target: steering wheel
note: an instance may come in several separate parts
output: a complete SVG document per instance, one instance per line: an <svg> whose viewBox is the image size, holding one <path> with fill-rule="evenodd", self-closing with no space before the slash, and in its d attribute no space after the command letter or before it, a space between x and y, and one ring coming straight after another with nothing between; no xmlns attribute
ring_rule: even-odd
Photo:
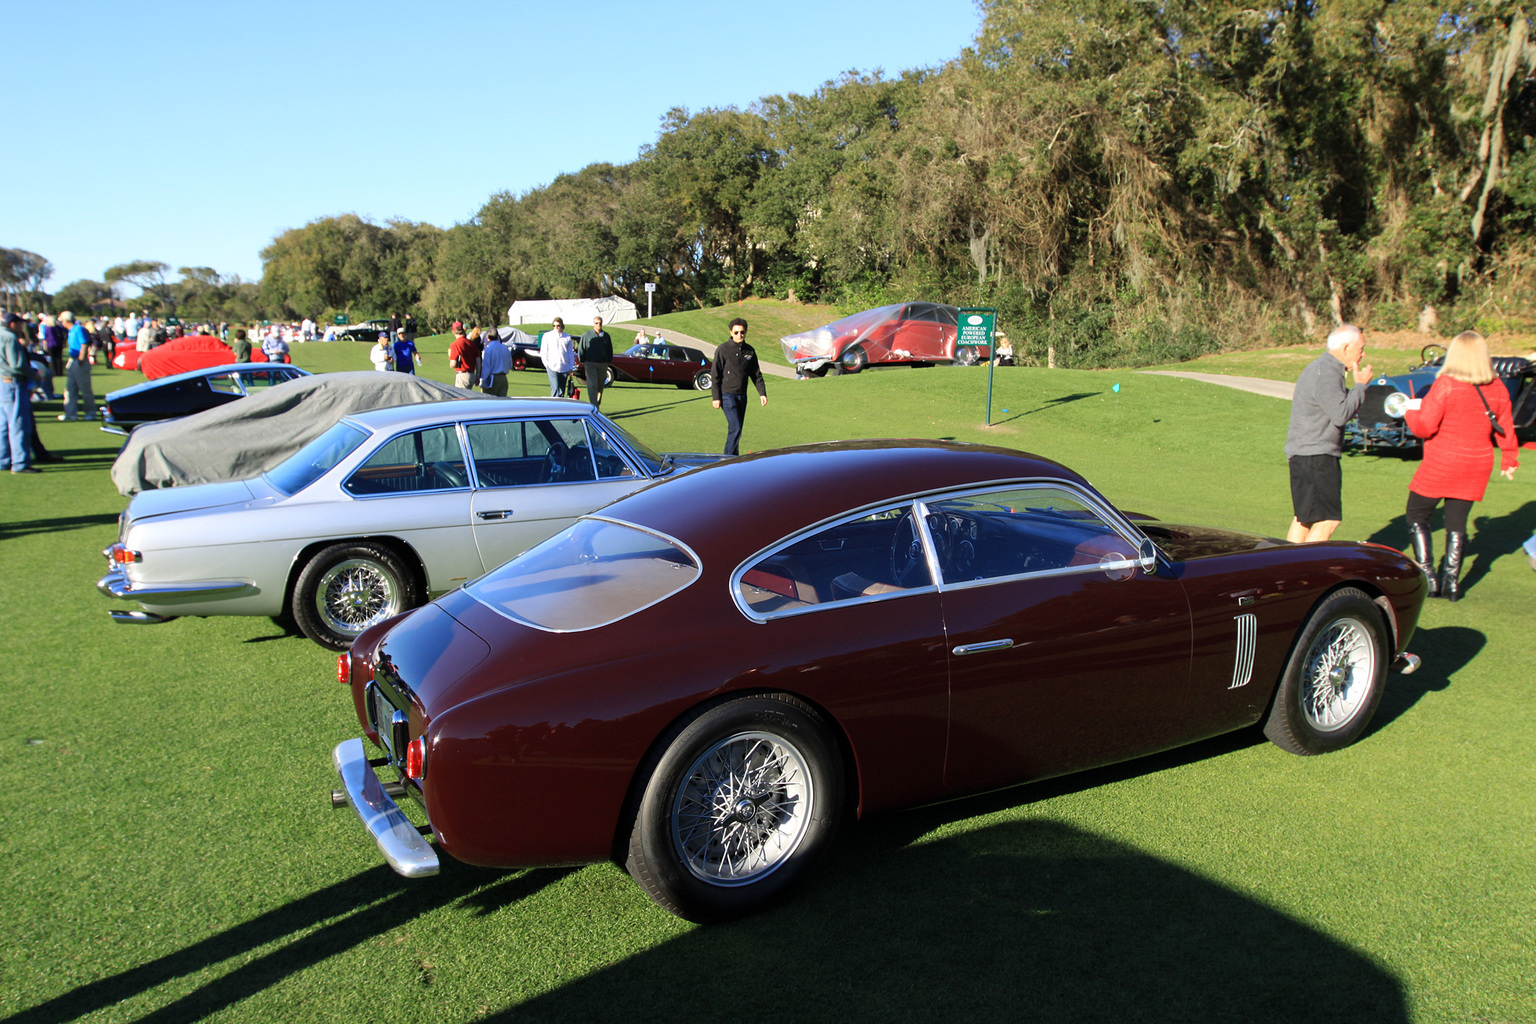
<svg viewBox="0 0 1536 1024"><path fill-rule="evenodd" d="M551 444L545 456L541 477L541 482L560 482L566 474L566 466L565 462L568 451L567 446L562 442L557 441Z"/></svg>
<svg viewBox="0 0 1536 1024"><path fill-rule="evenodd" d="M895 584L902 587L920 585L926 572L926 565L924 549L911 512L907 510L898 522L893 535L891 555L892 578ZM930 515L928 519L931 534L938 553L941 570L948 566L952 552L947 521L942 515Z"/></svg>
<svg viewBox="0 0 1536 1024"><path fill-rule="evenodd" d="M1443 359L1446 354L1446 347L1437 343L1431 343L1424 346L1421 350L1421 365L1426 365L1438 359Z"/></svg>
<svg viewBox="0 0 1536 1024"><path fill-rule="evenodd" d="M438 461L431 464L432 469L438 480L442 481L443 485L452 488L460 488L469 486L468 478L461 469L446 461Z"/></svg>

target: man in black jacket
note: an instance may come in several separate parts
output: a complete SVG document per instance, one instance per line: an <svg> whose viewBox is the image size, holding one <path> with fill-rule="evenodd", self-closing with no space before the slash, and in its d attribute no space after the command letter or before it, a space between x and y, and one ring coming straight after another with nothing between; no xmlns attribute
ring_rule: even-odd
<svg viewBox="0 0 1536 1024"><path fill-rule="evenodd" d="M594 317L592 329L583 333L578 346L578 356L582 364L587 385L589 402L595 407L600 407L602 392L613 357L612 338L604 329L602 317Z"/></svg>
<svg viewBox="0 0 1536 1024"><path fill-rule="evenodd" d="M724 411L728 427L724 451L725 455L738 455L740 439L747 401L747 384L750 379L757 389L761 406L766 406L767 400L764 380L755 350L746 342L748 326L744 319L735 318L729 324L731 339L717 349L713 366L713 406Z"/></svg>

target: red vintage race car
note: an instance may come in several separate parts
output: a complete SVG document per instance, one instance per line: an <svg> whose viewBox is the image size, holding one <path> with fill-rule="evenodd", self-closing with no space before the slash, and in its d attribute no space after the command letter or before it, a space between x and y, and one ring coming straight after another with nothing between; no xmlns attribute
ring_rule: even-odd
<svg viewBox="0 0 1536 1024"><path fill-rule="evenodd" d="M366 738L342 741L333 757L343 783L332 802L355 807L389 862L403 875L433 874L439 859L396 800L418 803L440 851L471 864L507 867L615 860L665 909L701 922L747 913L782 894L823 852L844 819L1104 765L1259 724L1278 746L1301 755L1337 750L1365 733L1393 667L1410 672L1418 660L1406 652L1427 591L1424 573L1399 551L1360 542L1295 545L1250 534L1127 517L1068 468L1014 450L934 441L857 441L759 453L695 470L609 505L434 604L365 631L338 663Z"/></svg>

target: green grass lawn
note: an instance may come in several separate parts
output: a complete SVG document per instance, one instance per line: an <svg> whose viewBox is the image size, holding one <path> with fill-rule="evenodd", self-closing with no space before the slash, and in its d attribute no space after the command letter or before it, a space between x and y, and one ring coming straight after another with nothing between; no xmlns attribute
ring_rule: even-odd
<svg viewBox="0 0 1536 1024"><path fill-rule="evenodd" d="M0 643L10 733L0 748L0 847L7 870L0 906L12 936L0 948L0 1018L13 1022L218 1020L268 1022L654 1020L767 1013L791 1019L1125 1021L1535 1021L1536 721L1525 642L1536 579L1517 546L1536 526L1530 480L1494 481L1475 513L1465 599L1429 604L1412 648L1425 659L1418 675L1392 677L1373 730L1357 745L1329 757L1294 758L1248 733L1074 777L854 824L843 831L828 863L786 905L741 923L700 929L663 914L613 865L498 873L448 862L439 877L409 882L389 872L351 813L330 810L331 748L359 729L329 653L265 618L180 619L160 626L114 626L95 587L124 505L106 473L119 441L88 423L57 423L57 405L40 408L44 441L68 461L31 478L0 475L0 599L13 618ZM750 407L743 444L750 449L846 437L943 436L1033 450L1081 470L1115 502L1138 512L1278 534L1290 520L1283 446L1288 403L1200 383L1133 373L999 369L986 426L986 369L938 367L769 384L768 408ZM726 428L705 394L622 384L606 392L605 412L660 449L718 450ZM1389 457L1346 458L1344 538L1405 545L1402 504L1415 463ZM295 361L311 369L367 369L366 343L295 345ZM443 336L419 340L428 377L450 379ZM512 374L512 394L544 394L543 373ZM98 395L138 376L99 370ZM1244 353L1240 373L1265 364L1266 353Z"/></svg>

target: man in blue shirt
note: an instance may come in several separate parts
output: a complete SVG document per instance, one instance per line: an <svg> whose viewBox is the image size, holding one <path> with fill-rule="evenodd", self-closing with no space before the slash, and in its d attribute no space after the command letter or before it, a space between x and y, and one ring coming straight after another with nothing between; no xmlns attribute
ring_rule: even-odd
<svg viewBox="0 0 1536 1024"><path fill-rule="evenodd" d="M414 342L409 338L404 326L397 329L393 346L394 362L395 371L413 374L417 352Z"/></svg>
<svg viewBox="0 0 1536 1024"><path fill-rule="evenodd" d="M77 407L83 397L85 405L84 420L94 420L96 415L94 395L91 378L90 349L90 335L85 326L76 322L70 310L59 315L60 323L68 328L67 341L69 356L65 371L66 382L64 411L58 418L64 421L73 421L77 419Z"/></svg>

